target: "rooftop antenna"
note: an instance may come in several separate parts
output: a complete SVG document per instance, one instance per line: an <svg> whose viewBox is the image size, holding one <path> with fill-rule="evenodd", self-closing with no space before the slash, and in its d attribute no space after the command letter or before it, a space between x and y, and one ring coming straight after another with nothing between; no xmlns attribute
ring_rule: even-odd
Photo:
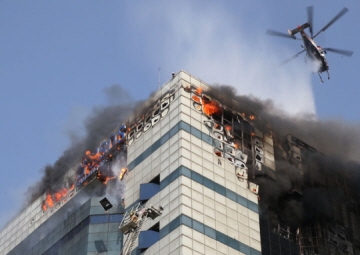
<svg viewBox="0 0 360 255"><path fill-rule="evenodd" d="M159 66L158 71L158 91L160 88L160 72L161 68Z"/></svg>

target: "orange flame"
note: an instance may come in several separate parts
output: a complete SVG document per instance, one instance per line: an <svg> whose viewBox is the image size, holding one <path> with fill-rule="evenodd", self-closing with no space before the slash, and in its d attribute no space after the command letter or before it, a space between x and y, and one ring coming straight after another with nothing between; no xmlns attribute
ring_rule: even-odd
<svg viewBox="0 0 360 255"><path fill-rule="evenodd" d="M53 207L54 206L54 202L50 193L48 193L46 197L46 200L45 200L48 206L49 207Z"/></svg>
<svg viewBox="0 0 360 255"><path fill-rule="evenodd" d="M237 150L239 147L239 143L235 143L234 146Z"/></svg>
<svg viewBox="0 0 360 255"><path fill-rule="evenodd" d="M119 176L119 180L121 180L122 181L126 172L128 171L128 168L122 168Z"/></svg>
<svg viewBox="0 0 360 255"><path fill-rule="evenodd" d="M201 94L203 90L203 89L204 88L200 87L198 88L193 92L199 95L201 95Z"/></svg>
<svg viewBox="0 0 360 255"><path fill-rule="evenodd" d="M253 136L255 136L255 133L253 132L250 134Z"/></svg>
<svg viewBox="0 0 360 255"><path fill-rule="evenodd" d="M112 179L115 179L117 177L115 176L111 177L105 177L105 181L103 181L101 182L105 185L107 185L108 181Z"/></svg>
<svg viewBox="0 0 360 255"><path fill-rule="evenodd" d="M225 125L225 128L229 131L231 131L232 127L228 125Z"/></svg>
<svg viewBox="0 0 360 255"><path fill-rule="evenodd" d="M47 207L45 203L43 203L42 207L43 211L46 211L47 209Z"/></svg>
<svg viewBox="0 0 360 255"><path fill-rule="evenodd" d="M193 100L199 103L200 103L200 98L194 95L192 97Z"/></svg>
<svg viewBox="0 0 360 255"><path fill-rule="evenodd" d="M100 153L96 153L95 155L91 155L91 152L90 151L86 151L86 156L90 159L95 160L99 160L101 156Z"/></svg>
<svg viewBox="0 0 360 255"><path fill-rule="evenodd" d="M90 164L87 164L85 167L85 175L89 174L90 172Z"/></svg>
<svg viewBox="0 0 360 255"><path fill-rule="evenodd" d="M219 157L223 156L222 155L222 153L218 151L216 151L215 154Z"/></svg>
<svg viewBox="0 0 360 255"><path fill-rule="evenodd" d="M75 183L73 183L69 189L71 191L74 189L75 185Z"/></svg>
<svg viewBox="0 0 360 255"><path fill-rule="evenodd" d="M213 100L210 101L207 99L204 100L204 97L202 101L203 109L204 113L209 116L213 114L217 114L220 115L222 114L222 110L217 102Z"/></svg>
<svg viewBox="0 0 360 255"><path fill-rule="evenodd" d="M250 115L249 117L252 121L253 119L254 121L255 117L254 115Z"/></svg>
<svg viewBox="0 0 360 255"><path fill-rule="evenodd" d="M117 176L109 177L102 175L100 171L98 171L98 174L96 178L100 180L104 185L107 185L108 181L112 179L115 179L116 177Z"/></svg>
<svg viewBox="0 0 360 255"><path fill-rule="evenodd" d="M68 191L66 188L64 188L54 194L55 201L57 202L61 200L61 199L67 195Z"/></svg>

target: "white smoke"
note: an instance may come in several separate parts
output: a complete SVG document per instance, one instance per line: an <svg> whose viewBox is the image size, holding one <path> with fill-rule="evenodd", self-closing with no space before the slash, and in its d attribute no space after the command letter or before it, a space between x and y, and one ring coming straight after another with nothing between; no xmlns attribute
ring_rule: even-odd
<svg viewBox="0 0 360 255"><path fill-rule="evenodd" d="M124 195L126 187L126 173L123 180L118 179L122 169L126 167L127 167L126 162L123 155L119 155L116 159L115 162L112 163L111 168L112 171L115 176L115 180L110 180L108 185L106 187L106 194L105 196L110 200L114 202L116 201L119 204L121 204L124 197Z"/></svg>
<svg viewBox="0 0 360 255"><path fill-rule="evenodd" d="M285 41L283 45L276 45L273 38L266 35L267 23L263 22L262 30L253 31L249 33L250 27L258 28L257 22L263 21L260 17L244 18L238 17L246 11L235 14L221 4L207 2L205 7L183 0L175 12L168 11L170 7L163 3L154 6L153 2L145 8L138 23L145 27L147 23L153 23L152 27L161 28L165 31L159 34L157 30L145 31L147 37L161 46L156 57L161 58L177 70L182 69L210 84L215 83L227 84L235 87L240 95L251 95L264 99L272 99L275 104L291 114L305 113L315 113L315 107L311 84L311 74L310 67L305 64L300 57L294 60L288 65L280 66L281 62L297 53L289 50L284 45L292 45L293 41ZM150 11L159 8L160 15L155 15L155 12Z"/></svg>

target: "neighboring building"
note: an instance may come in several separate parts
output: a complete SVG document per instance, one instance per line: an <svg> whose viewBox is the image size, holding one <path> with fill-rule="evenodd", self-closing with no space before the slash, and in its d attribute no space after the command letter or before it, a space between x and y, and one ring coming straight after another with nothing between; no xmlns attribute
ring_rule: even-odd
<svg viewBox="0 0 360 255"><path fill-rule="evenodd" d="M105 139L94 153L87 153L83 160L65 175L60 192L44 194L8 225L0 234L0 254L120 254L133 249L132 254L150 255L155 254L246 254L250 255L269 254L359 254L359 247L356 243L359 239L359 219L358 202L353 202L352 212L346 212L346 208L339 209L343 214L336 225L323 225L320 220L299 224L294 220L290 220L270 204L266 192L277 183L278 175L277 170L282 168L282 161L292 166L299 177L291 183L291 190L283 196L281 202L292 201L299 202L303 200L304 185L311 183L304 173L308 152L317 153L315 149L293 136L279 137L253 112L247 112L238 104L182 70L144 103L142 107L119 126L109 138ZM139 234L124 234L118 228L125 212L124 220L136 211L137 206L163 208L160 216L143 221ZM99 202L106 196L113 206L106 211ZM117 178L122 166L128 169L122 182ZM127 245L133 235L135 246ZM346 218L347 224L340 224Z"/></svg>

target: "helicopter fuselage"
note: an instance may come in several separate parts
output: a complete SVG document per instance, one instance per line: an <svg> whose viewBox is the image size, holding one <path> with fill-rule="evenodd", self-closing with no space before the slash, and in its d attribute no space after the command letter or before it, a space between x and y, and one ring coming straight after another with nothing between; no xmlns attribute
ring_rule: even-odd
<svg viewBox="0 0 360 255"><path fill-rule="evenodd" d="M294 56L283 63L285 63L297 57L304 52L306 52L306 57L319 64L316 69L321 81L322 83L323 81L320 74L321 73L326 71L330 80L329 66L327 61L325 55L328 51L347 56L352 57L353 51L342 50L333 48L323 48L319 46L315 43L314 38L322 32L329 28L329 27L346 13L348 12L348 8L344 8L332 19L318 32L313 36L313 6L308 6L307 11L308 21L302 25L297 27L292 30L288 29L288 34L271 30L267 30L267 34L275 36L286 37L284 38L300 39L295 37L295 34L300 33L303 41L303 45L301 45L303 50L299 52ZM310 36L303 31L307 28L309 28Z"/></svg>
<svg viewBox="0 0 360 255"><path fill-rule="evenodd" d="M323 51L321 47L317 46L317 45L313 39L309 36L302 30L300 32L304 45L307 55L311 60L319 62L320 64L318 71L319 72L321 73L329 70L329 66L325 56L325 52Z"/></svg>

